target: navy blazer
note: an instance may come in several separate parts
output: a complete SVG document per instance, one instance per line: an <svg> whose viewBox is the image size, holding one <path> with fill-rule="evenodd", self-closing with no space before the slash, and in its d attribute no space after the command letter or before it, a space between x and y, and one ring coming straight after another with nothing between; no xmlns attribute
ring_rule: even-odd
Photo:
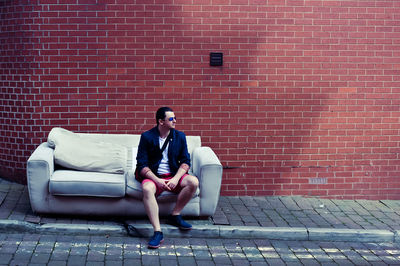
<svg viewBox="0 0 400 266"><path fill-rule="evenodd" d="M137 159L136 172L139 174L144 167L149 167L154 174L157 175L158 170L162 157L162 155L159 143L159 137L160 135L157 126L141 134L136 161ZM172 175L175 175L182 163L186 163L190 168L190 156L188 152L186 138L186 136L183 132L173 129L170 130L171 138L169 141L168 152L168 158L170 170Z"/></svg>

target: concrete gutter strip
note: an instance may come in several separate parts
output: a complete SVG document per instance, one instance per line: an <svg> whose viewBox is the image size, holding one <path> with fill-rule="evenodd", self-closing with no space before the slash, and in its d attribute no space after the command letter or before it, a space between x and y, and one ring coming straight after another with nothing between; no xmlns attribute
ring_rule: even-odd
<svg viewBox="0 0 400 266"><path fill-rule="evenodd" d="M360 229L335 229L327 228L329 229L323 228L308 228L309 234L309 240L314 241L312 240L325 241L338 241L349 242L353 241L362 242L394 242L394 232L387 230L382 230L370 229L366 230Z"/></svg>
<svg viewBox="0 0 400 266"><path fill-rule="evenodd" d="M44 224L39 226L38 225L36 232L41 233L57 234L90 235L104 235L121 236L125 236L127 233L125 228L121 226L113 225L103 225L97 226L99 225L75 224Z"/></svg>
<svg viewBox="0 0 400 266"><path fill-rule="evenodd" d="M41 224L37 224L23 221L13 220L0 220L0 232L11 233L38 233L57 234L80 235L78 234L91 235L105 235L122 236L127 235L127 231L123 226L113 225L105 225L71 224L53 223Z"/></svg>
<svg viewBox="0 0 400 266"><path fill-rule="evenodd" d="M163 231L164 235L172 237L181 237L204 238L214 238L249 239L265 239L288 240L307 240L308 238L307 229L303 228L268 228L248 226L209 226L197 226L188 231L182 231L175 227L171 226L164 226ZM151 225L143 224L137 224L133 225L128 225L128 235L142 237L151 237L153 233L153 229Z"/></svg>
<svg viewBox="0 0 400 266"><path fill-rule="evenodd" d="M14 232L18 233L20 232L35 233L36 231L36 224L22 221L14 220L0 220L0 232L8 233L12 233Z"/></svg>
<svg viewBox="0 0 400 266"><path fill-rule="evenodd" d="M175 227L168 225L163 225L163 232L166 237L216 238L245 239L260 239L283 240L306 241L328 241L357 242L400 242L400 230L394 231L368 229L370 230L356 229L315 228L287 227L268 227L246 226L229 226L207 225L196 225L192 230L186 231L182 231ZM14 220L0 220L0 232L14 233L37 233L56 234L79 235L133 236L138 237L151 237L153 233L153 227L149 224L108 225L80 224L64 224L56 223L38 224Z"/></svg>
<svg viewBox="0 0 400 266"><path fill-rule="evenodd" d="M303 241L308 240L308 234L306 228L301 228L279 227L276 228L272 227L266 227L244 226L240 227L226 226L220 226L220 238L242 238L263 239L286 240L299 240Z"/></svg>

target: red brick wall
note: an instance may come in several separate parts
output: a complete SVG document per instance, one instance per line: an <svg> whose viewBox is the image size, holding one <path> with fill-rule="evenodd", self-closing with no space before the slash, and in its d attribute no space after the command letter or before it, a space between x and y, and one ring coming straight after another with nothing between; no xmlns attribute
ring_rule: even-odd
<svg viewBox="0 0 400 266"><path fill-rule="evenodd" d="M304 195L339 198L400 199L400 120L400 1L394 0L166 0L42 0L14 1L8 0L0 3L1 50L0 163L2 176L25 182L25 162L34 147L44 140L52 127L61 126L73 131L138 134L154 125L154 112L160 106L167 105L173 107L178 118L178 127L189 135L201 135L203 144L213 148L225 166L222 189L222 195ZM224 67L209 67L209 52L224 52Z"/></svg>

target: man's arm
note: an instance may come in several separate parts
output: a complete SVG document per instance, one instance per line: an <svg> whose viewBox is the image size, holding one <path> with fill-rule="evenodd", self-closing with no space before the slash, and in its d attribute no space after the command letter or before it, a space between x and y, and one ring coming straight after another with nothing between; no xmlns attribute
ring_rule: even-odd
<svg viewBox="0 0 400 266"><path fill-rule="evenodd" d="M189 167L187 164L183 163L179 168L177 172L174 176L175 177L171 178L167 183L166 181L166 186L171 190L175 188L179 182L179 181L183 175L187 173L189 169Z"/></svg>
<svg viewBox="0 0 400 266"><path fill-rule="evenodd" d="M149 166L148 153L148 141L144 135L145 134L142 134L139 141L138 150L136 158L137 163L136 166L137 169L136 169L140 175L145 176L145 173L151 169L147 166Z"/></svg>
<svg viewBox="0 0 400 266"><path fill-rule="evenodd" d="M177 177L178 179L179 180L183 175L187 173L190 167L186 163L182 163L174 177Z"/></svg>
<svg viewBox="0 0 400 266"><path fill-rule="evenodd" d="M188 172L190 168L190 156L187 149L186 137L184 133L181 133L180 138L180 143L181 147L179 156L179 160L181 163L177 171L172 179L168 182L167 181L167 186L171 188L172 190L177 185L182 176Z"/></svg>

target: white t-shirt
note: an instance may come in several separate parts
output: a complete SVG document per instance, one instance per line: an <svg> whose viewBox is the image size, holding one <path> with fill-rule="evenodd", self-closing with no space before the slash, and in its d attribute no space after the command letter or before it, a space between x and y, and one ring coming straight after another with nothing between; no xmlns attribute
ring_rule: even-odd
<svg viewBox="0 0 400 266"><path fill-rule="evenodd" d="M165 149L162 154L163 156L158 169L158 175L168 174L170 173L170 169L168 161L168 153L169 143L168 143ZM167 140L160 137L159 136L159 140L160 150L164 144L164 142Z"/></svg>

